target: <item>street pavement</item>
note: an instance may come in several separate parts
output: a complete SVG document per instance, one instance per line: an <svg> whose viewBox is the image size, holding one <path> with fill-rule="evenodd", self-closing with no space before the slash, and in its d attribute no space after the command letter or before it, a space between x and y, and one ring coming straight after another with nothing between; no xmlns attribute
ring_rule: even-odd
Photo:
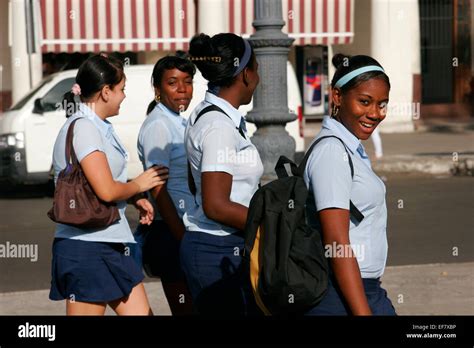
<svg viewBox="0 0 474 348"><path fill-rule="evenodd" d="M386 289L389 297L399 315L474 315L474 262L467 263L414 265L387 267L382 280L382 287ZM0 315L65 315L65 301L52 301L48 299L49 290L32 291L5 293L0 293ZM171 314L160 281L145 282L147 294L154 314L165 316ZM107 308L106 315L115 315L111 309Z"/></svg>
<svg viewBox="0 0 474 348"><path fill-rule="evenodd" d="M459 315L474 314L474 245L472 232L474 200L474 179L468 167L456 172L464 178L451 178L453 168L474 158L474 126L451 127L425 128L420 132L401 134L382 134L384 157L380 160L373 159L373 147L370 140L363 143L373 161L373 167L386 181L388 197L392 184L401 183L404 177L417 180L411 189L417 196L419 206L410 210L410 202L415 201L408 193L402 197L393 196L387 199L387 206L400 204L402 198L406 208L395 210L389 217L389 255L388 266L382 279L382 285L387 291L398 313L402 315ZM0 292L0 315L61 315L65 313L64 302L53 302L48 299L48 290ZM159 280L148 280L145 285L153 311L157 315L170 315L169 309ZM305 126L307 145L317 133L320 123ZM426 175L446 180L442 191ZM32 230L39 229L34 223L20 219L19 223ZM4 220L15 217L4 214L0 226L11 228L12 224ZM429 222L422 211L428 211L433 213ZM1 266L1 273L13 275L8 269ZM0 260L0 265L6 265L11 260ZM421 227L406 228L408 226L421 223ZM109 308L106 314L114 314ZM44 214L35 210L34 214ZM15 206L15 199L10 202Z"/></svg>

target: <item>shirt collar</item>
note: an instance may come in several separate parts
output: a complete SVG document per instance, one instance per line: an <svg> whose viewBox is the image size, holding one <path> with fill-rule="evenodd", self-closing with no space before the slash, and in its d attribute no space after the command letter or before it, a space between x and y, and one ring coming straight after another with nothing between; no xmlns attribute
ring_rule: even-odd
<svg viewBox="0 0 474 348"><path fill-rule="evenodd" d="M173 111L167 107L162 103L157 103L156 107L160 109L162 111L169 116L176 117L176 116L180 116L180 114Z"/></svg>
<svg viewBox="0 0 474 348"><path fill-rule="evenodd" d="M128 153L125 146L119 139L119 138L114 135L114 131L113 126L108 120L102 120L93 110L83 103L79 104L79 111L86 117L93 122L101 134L106 138L112 141L113 146L117 148L124 156L128 161Z"/></svg>
<svg viewBox="0 0 474 348"><path fill-rule="evenodd" d="M324 116L322 125L323 129L327 129L331 131L344 142L351 152L355 153L361 144L360 140L347 129L343 124L329 116Z"/></svg>
<svg viewBox="0 0 474 348"><path fill-rule="evenodd" d="M79 109L82 114L93 122L104 136L108 137L112 134L113 130L112 124L110 122L106 120L102 120L93 110L83 103L82 103L80 104L79 105Z"/></svg>
<svg viewBox="0 0 474 348"><path fill-rule="evenodd" d="M237 128L239 128L241 124L241 119L242 121L243 117L239 111L235 108L227 101L208 91L206 91L205 100L207 102L211 104L213 104L219 107L230 117Z"/></svg>
<svg viewBox="0 0 474 348"><path fill-rule="evenodd" d="M170 109L163 104L162 103L158 103L155 107L161 115L162 114L163 114L170 119L173 123L178 125L179 126L185 127L186 125L186 119L179 114Z"/></svg>

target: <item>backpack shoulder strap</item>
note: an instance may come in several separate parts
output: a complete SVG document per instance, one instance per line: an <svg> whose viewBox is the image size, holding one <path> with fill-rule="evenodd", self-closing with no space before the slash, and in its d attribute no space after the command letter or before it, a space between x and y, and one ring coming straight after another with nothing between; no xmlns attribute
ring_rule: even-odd
<svg viewBox="0 0 474 348"><path fill-rule="evenodd" d="M195 183L193 178L192 173L191 167L189 161L187 161L188 180L188 187L192 195L195 196L196 194L196 188Z"/></svg>
<svg viewBox="0 0 474 348"><path fill-rule="evenodd" d="M193 125L205 114L212 111L216 111L222 113L228 117L232 121L231 117L226 113L219 107L217 105L211 104L200 111L196 117L194 121ZM192 172L191 167L189 161L188 162L188 187L191 193L194 195L196 194L196 188L194 180L192 176ZM245 140L246 138L244 131L240 128L240 127L236 127L240 134Z"/></svg>
<svg viewBox="0 0 474 348"><path fill-rule="evenodd" d="M335 138L339 140L343 145L347 153L347 148L345 144L339 137L331 135L327 135L329 136L324 136L317 139L311 146L306 153L301 163L298 168L299 174L301 176L303 176L307 163L312 152L317 144L323 140L327 138ZM355 176L354 175L354 169L353 164L351 158L352 157L348 154L349 163L351 171L351 177Z"/></svg>
<svg viewBox="0 0 474 348"><path fill-rule="evenodd" d="M205 114L212 111L216 111L222 113L232 120L230 116L226 113L219 107L217 105L211 104L200 111L196 117L194 121L193 125ZM245 133L241 127L236 127L236 128L239 132L240 135L245 139L246 139Z"/></svg>
<svg viewBox="0 0 474 348"><path fill-rule="evenodd" d="M217 106L213 104L210 105L204 108L199 112L194 121L194 124L205 114L212 111L216 111L220 112L224 114L228 117L230 118L222 109Z"/></svg>
<svg viewBox="0 0 474 348"><path fill-rule="evenodd" d="M343 140L336 136L328 135L329 136L324 136L316 140L311 146L306 153L299 167L298 168L298 172L301 177L303 177L307 162L313 150L318 143L324 139L329 138L335 138L339 140L343 145L346 150L349 164L351 172L351 178L355 177L354 176L354 166L346 145ZM360 223L364 218L364 216L350 200L350 214Z"/></svg>

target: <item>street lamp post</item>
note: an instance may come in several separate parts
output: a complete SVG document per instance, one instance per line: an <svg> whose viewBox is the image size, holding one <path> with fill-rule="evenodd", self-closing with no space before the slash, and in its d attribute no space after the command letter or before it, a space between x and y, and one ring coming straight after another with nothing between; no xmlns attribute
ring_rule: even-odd
<svg viewBox="0 0 474 348"><path fill-rule="evenodd" d="M281 31L285 23L282 17L282 5L281 0L254 0L255 18L252 24L256 28L256 32L250 37L259 65L260 83L255 92L253 99L253 109L245 118L256 125L257 130L251 139L258 150L264 165L264 182L275 177L274 167L280 155L284 155L291 159L294 159L295 147L295 140L285 131L285 124L296 119L296 115L288 110L287 89L287 63L289 48L294 40Z"/></svg>

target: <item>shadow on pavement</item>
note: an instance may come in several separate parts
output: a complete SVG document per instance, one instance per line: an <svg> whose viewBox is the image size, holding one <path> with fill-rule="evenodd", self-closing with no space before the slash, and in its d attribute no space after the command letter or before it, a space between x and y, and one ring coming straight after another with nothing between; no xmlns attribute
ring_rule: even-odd
<svg viewBox="0 0 474 348"><path fill-rule="evenodd" d="M36 198L53 197L54 193L54 185L52 181L51 181L46 184L36 185L16 185L8 184L4 183L0 184L0 199L21 199Z"/></svg>

